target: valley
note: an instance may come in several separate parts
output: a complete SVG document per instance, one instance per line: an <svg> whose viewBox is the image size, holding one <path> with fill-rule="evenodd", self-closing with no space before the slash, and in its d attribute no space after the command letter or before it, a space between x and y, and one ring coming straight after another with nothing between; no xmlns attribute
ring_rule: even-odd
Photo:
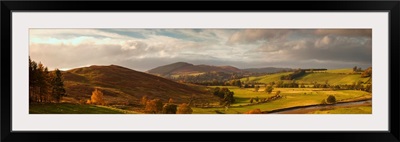
<svg viewBox="0 0 400 142"><path fill-rule="evenodd" d="M133 114L147 114L151 113L160 114L178 113L207 114L267 114L278 110L310 106L328 106L305 111L289 111L285 113L298 114L325 114L329 113L352 114L372 114L371 104L349 106L345 107L333 105L348 102L355 102L372 100L372 81L370 76L362 76L363 71L354 71L350 68L346 69L320 70L277 68L271 68L253 69L240 69L230 66L195 65L183 62L157 67L146 72L141 72L117 65L101 66L94 65L92 66L72 69L62 72L66 94L59 103L44 104L38 103L30 103L30 114L50 113L55 114L122 114L126 113ZM100 90L102 103L95 103L94 97L94 90Z"/></svg>

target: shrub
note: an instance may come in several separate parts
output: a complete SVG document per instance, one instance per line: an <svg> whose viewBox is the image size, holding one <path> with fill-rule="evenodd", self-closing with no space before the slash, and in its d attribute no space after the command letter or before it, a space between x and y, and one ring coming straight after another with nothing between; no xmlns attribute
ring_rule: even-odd
<svg viewBox="0 0 400 142"><path fill-rule="evenodd" d="M329 95L326 101L328 101L326 102L331 104L332 103L336 103L336 99L335 96L331 95Z"/></svg>
<svg viewBox="0 0 400 142"><path fill-rule="evenodd" d="M325 99L322 99L321 104L324 104L322 105L327 104Z"/></svg>
<svg viewBox="0 0 400 142"><path fill-rule="evenodd" d="M282 91L277 91L276 94L276 96L279 96L281 92Z"/></svg>

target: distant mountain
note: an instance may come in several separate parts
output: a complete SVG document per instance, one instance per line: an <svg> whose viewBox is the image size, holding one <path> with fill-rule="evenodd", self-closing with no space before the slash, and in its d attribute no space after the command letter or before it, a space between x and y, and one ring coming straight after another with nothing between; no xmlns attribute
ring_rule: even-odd
<svg viewBox="0 0 400 142"><path fill-rule="evenodd" d="M242 71L245 71L253 73L276 73L281 71L285 71L283 70L287 71L294 70L290 68L282 68L270 67L266 67L264 68L252 68L242 69Z"/></svg>
<svg viewBox="0 0 400 142"><path fill-rule="evenodd" d="M161 76L181 75L185 75L192 74L210 72L219 72L232 73L236 73L241 72L241 70L235 67L231 66L222 66L202 65L194 65L189 63L183 62L179 62L171 64L170 64L154 68L146 72L153 74Z"/></svg>
<svg viewBox="0 0 400 142"><path fill-rule="evenodd" d="M169 98L173 98L174 102L180 103L184 102L188 103L189 99L193 96L197 98L208 98L204 100L212 100L212 95L206 93L206 91L203 87L178 83L171 80L156 76L146 73L140 72L123 67L114 65L108 66L93 66L73 69L63 72L65 87L68 95L65 100L74 101L85 100L89 99L94 88L97 87L104 93L105 100L110 103L127 102L134 103L138 103L142 96L147 95L149 99L158 98L164 102L167 102Z"/></svg>

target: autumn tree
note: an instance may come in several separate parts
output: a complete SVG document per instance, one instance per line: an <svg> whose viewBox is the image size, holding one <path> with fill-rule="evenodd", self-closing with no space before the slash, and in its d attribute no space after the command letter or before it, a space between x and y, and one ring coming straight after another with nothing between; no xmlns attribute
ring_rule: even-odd
<svg viewBox="0 0 400 142"><path fill-rule="evenodd" d="M253 109L255 110L251 110L244 113L245 114L262 114L261 110L259 109Z"/></svg>
<svg viewBox="0 0 400 142"><path fill-rule="evenodd" d="M105 105L105 102L103 98L103 94L97 87L92 93L91 99L90 102L92 104L101 105Z"/></svg>
<svg viewBox="0 0 400 142"><path fill-rule="evenodd" d="M146 102L145 111L147 113L156 114L162 112L163 106L163 105L160 99L152 99L154 100L149 100Z"/></svg>
<svg viewBox="0 0 400 142"><path fill-rule="evenodd" d="M373 76L372 75L372 67L370 67L366 69L361 75L362 78L369 77Z"/></svg>
<svg viewBox="0 0 400 142"><path fill-rule="evenodd" d="M145 106L146 106L146 104L148 100L147 96L145 95L146 96L142 96L141 100L141 104Z"/></svg>
<svg viewBox="0 0 400 142"><path fill-rule="evenodd" d="M66 90L64 89L64 85L61 72L59 69L56 69L52 78L51 84L52 88L52 92L51 93L52 97L56 102L60 102L61 98L64 96L66 96Z"/></svg>
<svg viewBox="0 0 400 142"><path fill-rule="evenodd" d="M192 114L193 111L189 105L185 103L184 103L180 105L179 105L177 109L177 112L175 113L180 114Z"/></svg>
<svg viewBox="0 0 400 142"><path fill-rule="evenodd" d="M171 103L167 103L163 106L162 113L165 114L176 114L177 110L177 105Z"/></svg>

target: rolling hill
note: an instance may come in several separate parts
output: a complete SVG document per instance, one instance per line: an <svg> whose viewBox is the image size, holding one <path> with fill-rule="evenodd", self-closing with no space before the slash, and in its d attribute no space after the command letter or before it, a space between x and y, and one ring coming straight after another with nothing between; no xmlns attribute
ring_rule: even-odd
<svg viewBox="0 0 400 142"><path fill-rule="evenodd" d="M328 81L329 84L334 85L343 85L345 84L350 85L359 81L361 81L365 83L370 83L370 77L364 78L362 78L360 74L350 72L351 69L338 69L334 70L328 70L324 72L321 72L307 73L303 76L296 78L296 82L298 83L311 84L315 82L322 84ZM294 72L286 72L284 73L278 73L267 75L254 77L242 78L241 81L248 82L254 82L265 83L276 82L281 80L280 77L283 76L290 74ZM283 82L291 82L287 80L286 80Z"/></svg>
<svg viewBox="0 0 400 142"><path fill-rule="evenodd" d="M282 68L270 67L266 67L264 68L252 68L242 69L240 70L245 71L253 73L276 73L282 71L290 71L294 69L288 68Z"/></svg>
<svg viewBox="0 0 400 142"><path fill-rule="evenodd" d="M149 73L161 76L183 75L187 75L194 74L209 72L219 72L232 73L236 73L241 72L241 70L235 67L229 66L221 66L201 65L195 65L184 62L179 62L171 64L170 64L158 67L155 68L147 71Z"/></svg>
<svg viewBox="0 0 400 142"><path fill-rule="evenodd" d="M141 72L140 72L123 67L114 65L108 66L93 66L73 69L63 72L64 84L68 95L64 101L71 102L78 102L81 100L85 100L89 99L94 88L99 88L104 94L104 98L109 104L116 103L127 102L132 104L138 103L142 96L147 95L149 99L158 98L165 102L171 97L176 103L188 102L193 95L198 99L213 100L213 96L207 93L205 89L199 86L189 85L175 82L164 78Z"/></svg>

